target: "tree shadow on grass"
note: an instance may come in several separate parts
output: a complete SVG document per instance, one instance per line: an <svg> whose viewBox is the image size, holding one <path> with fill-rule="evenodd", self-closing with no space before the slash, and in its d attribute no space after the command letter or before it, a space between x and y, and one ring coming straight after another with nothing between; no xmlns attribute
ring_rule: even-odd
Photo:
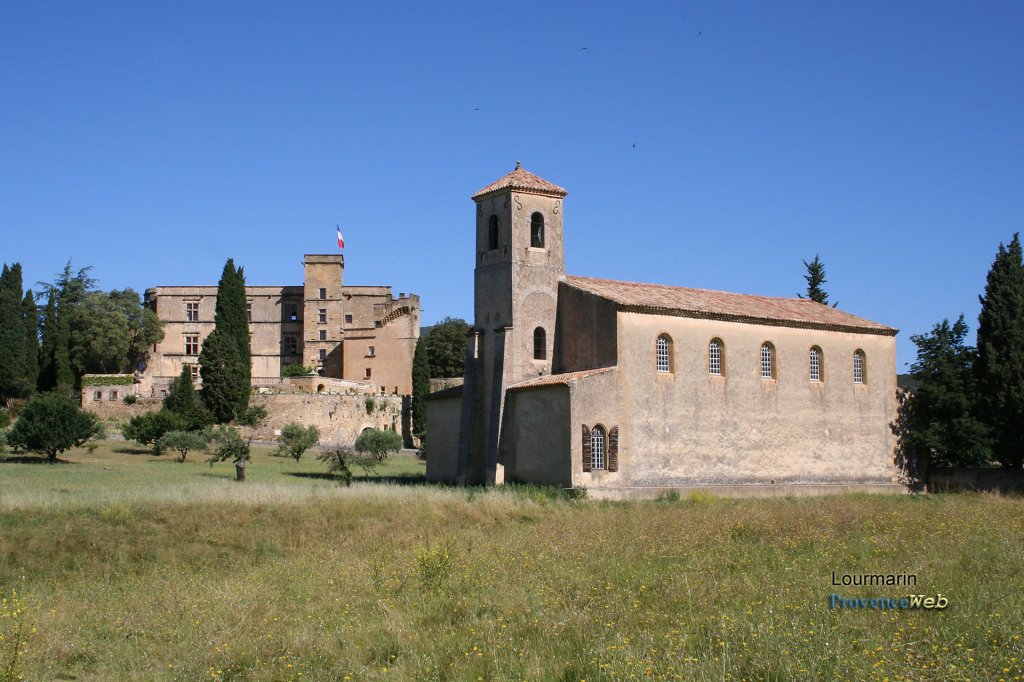
<svg viewBox="0 0 1024 682"><path fill-rule="evenodd" d="M352 477L352 482L379 483L401 485L426 485L427 483L425 476L421 474L395 475L387 476L376 475L374 476L362 476L357 474ZM302 478L320 480L337 481L339 476L329 473L304 472L285 472L286 475Z"/></svg>
<svg viewBox="0 0 1024 682"><path fill-rule="evenodd" d="M16 456L7 455L6 457L0 456L0 464L74 464L75 462L58 458L52 462L44 456L34 456L30 455Z"/></svg>
<svg viewBox="0 0 1024 682"><path fill-rule="evenodd" d="M138 455L154 455L153 451L148 448L140 448L124 446L124 447L113 448L112 452L121 454Z"/></svg>

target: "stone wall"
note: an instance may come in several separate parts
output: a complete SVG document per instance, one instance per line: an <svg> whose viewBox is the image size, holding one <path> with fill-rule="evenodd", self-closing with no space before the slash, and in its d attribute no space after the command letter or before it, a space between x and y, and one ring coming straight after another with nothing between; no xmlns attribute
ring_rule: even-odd
<svg viewBox="0 0 1024 682"><path fill-rule="evenodd" d="M251 405L264 407L269 415L257 428L247 431L260 440L274 440L284 426L291 422L317 426L321 435L320 441L322 445L351 446L362 431L367 428L392 429L402 433L402 400L401 396L381 395L326 394L254 394L251 400Z"/></svg>

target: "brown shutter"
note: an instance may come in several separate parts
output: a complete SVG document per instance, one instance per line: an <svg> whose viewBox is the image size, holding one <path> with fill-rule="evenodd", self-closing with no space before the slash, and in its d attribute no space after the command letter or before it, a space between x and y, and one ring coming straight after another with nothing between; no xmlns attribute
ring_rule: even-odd
<svg viewBox="0 0 1024 682"><path fill-rule="evenodd" d="M608 438L608 456L607 465L608 471L613 472L617 471L618 467L618 450L619 430L617 425L610 430Z"/></svg>
<svg viewBox="0 0 1024 682"><path fill-rule="evenodd" d="M582 427L582 436L583 440L582 445L582 467L584 472L591 472L591 460L592 456L591 445L591 430L585 423Z"/></svg>

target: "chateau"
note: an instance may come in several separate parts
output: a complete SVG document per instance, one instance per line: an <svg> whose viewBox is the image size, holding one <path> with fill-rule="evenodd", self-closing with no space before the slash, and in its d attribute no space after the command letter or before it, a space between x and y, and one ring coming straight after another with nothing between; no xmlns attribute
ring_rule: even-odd
<svg viewBox="0 0 1024 682"><path fill-rule="evenodd" d="M895 329L814 302L565 275L564 202L567 191L517 166L515 170L471 196L476 205L475 250L475 322L468 343L463 386L432 394L428 402L427 479L462 484L489 484L512 481L579 487L610 497L653 495L666 489L709 488L735 494L811 493L840 489L899 491L890 425L896 413Z"/></svg>
<svg viewBox="0 0 1024 682"><path fill-rule="evenodd" d="M404 395L411 394L412 357L419 334L420 318L419 296L402 293L395 299L389 286L343 286L344 256L311 254L304 257L305 278L303 285L246 287L251 337L253 385L273 385L280 380L282 367L293 363L313 368L318 375L336 382L323 381L319 386L351 384L375 392ZM191 366L194 379L199 382L199 355L203 340L213 331L217 286L164 286L147 289L144 302L164 323L165 338L151 349L141 380L140 394L159 398L184 365Z"/></svg>

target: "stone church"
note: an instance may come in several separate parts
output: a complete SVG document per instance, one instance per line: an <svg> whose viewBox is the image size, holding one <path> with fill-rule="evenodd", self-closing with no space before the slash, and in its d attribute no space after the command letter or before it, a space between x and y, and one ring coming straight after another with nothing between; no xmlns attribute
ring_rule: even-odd
<svg viewBox="0 0 1024 682"><path fill-rule="evenodd" d="M411 367L420 324L420 297L402 292L395 298L389 286L355 286L343 284L344 258L339 254L306 254L303 259L304 283L291 286L247 286L246 291L251 336L253 385L273 385L280 380L282 367L291 364L307 366L320 376L338 382L321 382L320 386L349 383L355 388L388 394L411 395ZM159 397L186 364L191 367L195 381L199 381L199 356L203 340L213 331L217 286L160 286L145 290L145 305L155 311L164 325L165 338L151 349L141 379L141 395Z"/></svg>
<svg viewBox="0 0 1024 682"><path fill-rule="evenodd" d="M670 489L706 488L730 494L797 494L841 490L900 491L890 428L896 409L895 336L898 330L810 301L565 275L564 190L516 165L515 170L471 196L476 206L475 250L475 322L468 341L464 385L432 394L428 400L427 479L467 485L518 481L588 489L601 497L653 496Z"/></svg>

